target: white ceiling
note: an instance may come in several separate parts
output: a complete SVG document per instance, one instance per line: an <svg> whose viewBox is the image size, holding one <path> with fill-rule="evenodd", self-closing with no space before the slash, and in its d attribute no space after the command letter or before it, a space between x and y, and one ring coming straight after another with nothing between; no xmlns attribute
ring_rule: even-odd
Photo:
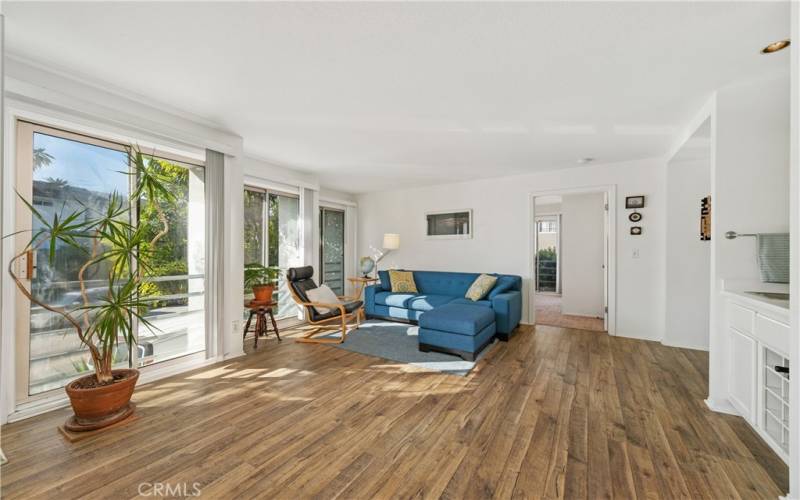
<svg viewBox="0 0 800 500"><path fill-rule="evenodd" d="M582 157L594 157L600 163L665 155L679 129L716 88L736 80L750 78L789 66L786 52L763 57L758 50L769 42L789 36L789 3L688 2L494 3L77 3L4 2L8 52L64 69L78 76L108 83L207 118L242 136L248 154L318 174L324 186L354 192L571 167Z"/></svg>

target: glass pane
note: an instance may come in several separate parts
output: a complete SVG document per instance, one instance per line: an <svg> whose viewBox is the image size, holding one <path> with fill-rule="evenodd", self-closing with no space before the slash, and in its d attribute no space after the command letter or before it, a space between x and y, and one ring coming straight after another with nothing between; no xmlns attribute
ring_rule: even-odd
<svg viewBox="0 0 800 500"><path fill-rule="evenodd" d="M268 250L268 265L277 266L283 271L291 267L302 266L302 256L300 248L299 219L300 212L299 199L295 197L271 193L268 197L268 232L267 236ZM278 308L277 317L281 318L298 316L298 309L288 290L284 271L280 277L277 295Z"/></svg>
<svg viewBox="0 0 800 500"><path fill-rule="evenodd" d="M321 281L326 284L338 295L344 295L344 212L335 210L321 209L321 216Z"/></svg>
<svg viewBox="0 0 800 500"><path fill-rule="evenodd" d="M439 214L433 214L427 215L428 235L432 236L439 235L465 235L470 233L469 220L469 212L457 212L459 213Z"/></svg>
<svg viewBox="0 0 800 500"><path fill-rule="evenodd" d="M148 241L156 243L145 245L153 249L147 257L150 270L146 275L148 291L159 298L144 317L155 326L152 330L143 324L139 326L138 350L140 366L146 365L205 350L205 291L204 287L205 255L205 191L204 168L151 157L147 167L157 169L168 186L172 199L158 192L155 199L149 199L146 193L142 195L139 208L139 225L145 228Z"/></svg>
<svg viewBox="0 0 800 500"><path fill-rule="evenodd" d="M537 219L537 253L536 257L537 269L536 291L541 292L558 292L558 254L557 250L558 240L558 221L557 217Z"/></svg>
<svg viewBox="0 0 800 500"><path fill-rule="evenodd" d="M248 264L252 263L265 264L264 243L265 224L264 223L264 204L266 200L266 193L248 190L244 190L244 263Z"/></svg>
<svg viewBox="0 0 800 500"><path fill-rule="evenodd" d="M109 195L115 191L125 198L129 193L129 176L124 173L128 169L126 153L120 151L35 132L33 136L33 171L32 204L47 219L52 220L54 213L67 215L85 208L91 211L102 211L106 209ZM49 390L63 387L70 379L93 370L91 358L88 352L80 343L75 332L62 317L31 303L30 322L29 394L34 395ZM60 243L53 264L49 262L47 249L38 249L36 257L36 273L31 281L32 293L49 304L69 309L83 305L78 278L78 272L87 259L87 254ZM100 265L91 267L86 274L87 298L91 304L108 291L104 277L108 271L107 267ZM123 341L115 361L119 364L127 364L127 353ZM32 223L34 231L42 227L34 216ZM86 240L87 251L91 243Z"/></svg>

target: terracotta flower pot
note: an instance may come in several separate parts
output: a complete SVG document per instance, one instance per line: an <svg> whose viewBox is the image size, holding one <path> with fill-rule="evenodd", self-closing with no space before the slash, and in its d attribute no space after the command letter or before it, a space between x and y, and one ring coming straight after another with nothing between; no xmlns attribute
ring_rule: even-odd
<svg viewBox="0 0 800 500"><path fill-rule="evenodd" d="M71 431L86 431L93 430L108 426L120 421L132 414L135 407L130 401L132 395L139 376L139 371L135 369L119 369L111 371L116 380L111 384L94 387L85 387L87 381L94 379L94 374L82 377L68 384L65 388L75 415L67 420L65 427Z"/></svg>
<svg viewBox="0 0 800 500"><path fill-rule="evenodd" d="M254 300L257 302L271 302L275 287L271 283L266 285L259 285L253 286Z"/></svg>

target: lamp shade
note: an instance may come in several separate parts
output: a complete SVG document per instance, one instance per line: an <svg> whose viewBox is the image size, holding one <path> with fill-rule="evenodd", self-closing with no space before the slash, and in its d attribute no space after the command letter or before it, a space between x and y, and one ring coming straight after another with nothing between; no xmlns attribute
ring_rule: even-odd
<svg viewBox="0 0 800 500"><path fill-rule="evenodd" d="M400 246L400 235L392 233L386 233L383 237L383 248L389 250L397 250Z"/></svg>

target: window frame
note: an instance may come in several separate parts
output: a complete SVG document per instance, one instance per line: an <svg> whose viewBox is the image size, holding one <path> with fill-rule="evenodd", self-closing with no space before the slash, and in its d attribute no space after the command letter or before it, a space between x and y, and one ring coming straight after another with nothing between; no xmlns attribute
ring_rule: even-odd
<svg viewBox="0 0 800 500"><path fill-rule="evenodd" d="M425 211L425 237L429 240L451 240L472 239L474 234L474 226L473 209L453 209L449 210ZM468 219L468 224L469 232L462 234L430 234L428 231L429 227L428 222L428 217L432 215L450 215L461 214L463 213L467 213Z"/></svg>
<svg viewBox="0 0 800 500"><path fill-rule="evenodd" d="M127 144L120 141L59 126L51 125L19 115L13 118L14 153L12 159L14 175L12 185L25 199L32 199L33 189L33 155L24 153L33 150L33 138L36 133L121 152L127 152ZM47 390L33 395L29 394L30 374L30 302L19 296L16 286L12 283L14 299L9 306L14 310L14 358L13 362L14 384L12 398L15 412L23 412L38 405L56 404L65 400L62 387ZM204 287L205 347L203 351L177 356L163 361L136 368L142 373L142 378L149 378L150 374L157 372L172 372L176 366L189 362L208 362L210 346L217 339L208 324L209 297L207 283L209 262L206 258L203 275ZM205 162L193 157L153 147L141 151L146 155L188 166L203 168L205 173ZM12 203L14 207L14 231L30 226L31 215L18 197ZM27 240L23 237L14 237L12 243L15 254L21 250ZM138 225L139 203L131 212L131 224ZM136 367L139 350L134 349L131 364ZM208 186L204 180L204 200L207 200ZM138 338L138 321L134 320L134 330ZM135 181L130 175L129 186L133 189ZM206 210L204 225L208 229L208 214ZM206 229L206 248L209 235Z"/></svg>

